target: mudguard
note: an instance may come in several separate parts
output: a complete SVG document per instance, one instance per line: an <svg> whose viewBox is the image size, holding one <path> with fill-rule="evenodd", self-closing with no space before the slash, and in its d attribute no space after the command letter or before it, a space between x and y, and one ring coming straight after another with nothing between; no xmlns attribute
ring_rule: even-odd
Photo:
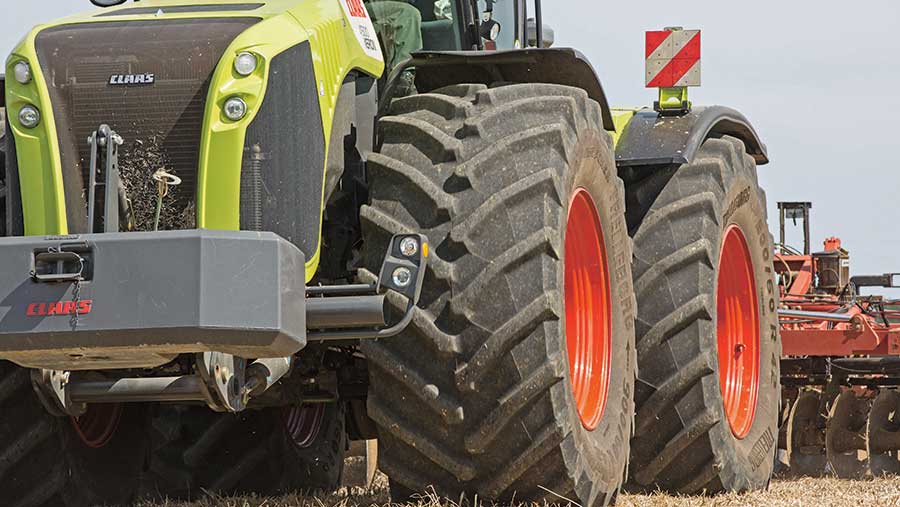
<svg viewBox="0 0 900 507"><path fill-rule="evenodd" d="M421 92L427 92L446 86L461 83L482 83L488 85L495 82L544 83L572 86L585 90L593 100L597 101L602 107L604 128L611 131L615 128L610 108L599 78L593 67L584 55L575 49L563 48L532 48L528 49L492 51L418 52L407 64L396 67L391 78L397 77L404 70L411 67L416 68L416 87Z"/></svg>
<svg viewBox="0 0 900 507"><path fill-rule="evenodd" d="M616 149L616 159L619 167L633 167L691 163L702 143L708 138L728 135L741 139L745 144L748 152L760 166L768 163L767 149L746 117L736 110L722 106L696 106L690 113L680 116L662 116L652 109L644 109L636 112L621 134Z"/></svg>

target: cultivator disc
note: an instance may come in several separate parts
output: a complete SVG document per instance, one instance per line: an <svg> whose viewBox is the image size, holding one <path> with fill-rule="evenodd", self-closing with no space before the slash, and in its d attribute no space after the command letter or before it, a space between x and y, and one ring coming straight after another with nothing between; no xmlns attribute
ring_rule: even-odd
<svg viewBox="0 0 900 507"><path fill-rule="evenodd" d="M821 395L815 391L805 391L800 393L793 405L787 424L787 440L788 462L791 475L800 476L821 476L825 473L827 461L825 449L825 418L821 404Z"/></svg>
<svg viewBox="0 0 900 507"><path fill-rule="evenodd" d="M858 397L854 391L848 390L840 394L832 405L826 427L826 455L832 471L836 476L841 478L858 479L864 477L868 470L868 455L866 443L866 426L870 403L870 399Z"/></svg>
<svg viewBox="0 0 900 507"><path fill-rule="evenodd" d="M783 448L788 452L789 475L818 477L828 474L847 479L859 479L868 475L879 476L900 474L900 391L882 388L875 398L870 395L873 391L860 392L848 389L844 391L831 402L823 401L821 392L810 390L801 392L791 406L790 414L782 429Z"/></svg>
<svg viewBox="0 0 900 507"><path fill-rule="evenodd" d="M900 392L884 389L880 393L873 402L869 414L866 432L867 438L870 471L876 477L888 474L900 474L900 461L898 457L900 449Z"/></svg>

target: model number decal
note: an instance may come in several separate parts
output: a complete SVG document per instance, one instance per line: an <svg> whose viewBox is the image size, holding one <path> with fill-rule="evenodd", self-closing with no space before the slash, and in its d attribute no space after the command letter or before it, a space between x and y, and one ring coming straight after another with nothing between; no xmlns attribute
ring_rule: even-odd
<svg viewBox="0 0 900 507"><path fill-rule="evenodd" d="M734 213L744 205L750 201L751 193L751 188L747 187L741 191L733 201L732 201L723 215L723 221L726 225Z"/></svg>
<svg viewBox="0 0 900 507"><path fill-rule="evenodd" d="M339 0L348 21L349 27L353 32L360 46L367 55L380 61L384 61L380 46L378 43L376 31L362 0Z"/></svg>
<svg viewBox="0 0 900 507"><path fill-rule="evenodd" d="M77 301L66 301L43 303L33 303L29 304L26 311L26 315L30 317L57 316L80 315L85 315L91 313L93 305L93 300L81 300Z"/></svg>
<svg viewBox="0 0 900 507"><path fill-rule="evenodd" d="M767 428L753 446L749 455L749 460L752 467L755 470L761 465L766 458L769 458L769 451L775 442L775 438L770 428Z"/></svg>
<svg viewBox="0 0 900 507"><path fill-rule="evenodd" d="M349 12L352 17L357 17L366 18L367 14L361 0L346 0Z"/></svg>

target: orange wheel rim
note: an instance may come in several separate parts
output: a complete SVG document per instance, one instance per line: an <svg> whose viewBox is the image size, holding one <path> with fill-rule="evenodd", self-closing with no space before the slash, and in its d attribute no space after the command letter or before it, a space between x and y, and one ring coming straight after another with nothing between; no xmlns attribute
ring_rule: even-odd
<svg viewBox="0 0 900 507"><path fill-rule="evenodd" d="M104 447L113 437L120 423L123 407L119 404L97 404L88 406L86 411L83 415L71 418L74 429L82 442L88 447L96 449Z"/></svg>
<svg viewBox="0 0 900 507"><path fill-rule="evenodd" d="M595 429L602 418L608 396L611 364L611 308L609 275L603 231L594 201L585 189L579 188L571 199L567 222L565 244L565 313L567 349L571 383L579 416L584 427L589 430Z"/></svg>
<svg viewBox="0 0 900 507"><path fill-rule="evenodd" d="M759 338L760 322L754 273L748 245L743 233L738 226L732 225L726 230L719 262L716 298L717 312L717 344L720 385L723 397L725 413L733 434L739 439L745 438L752 427L757 404L760 370L760 342Z"/></svg>

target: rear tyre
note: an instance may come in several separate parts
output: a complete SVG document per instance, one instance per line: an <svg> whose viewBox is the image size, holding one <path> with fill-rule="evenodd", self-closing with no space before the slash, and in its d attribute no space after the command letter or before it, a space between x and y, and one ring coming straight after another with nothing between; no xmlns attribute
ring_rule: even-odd
<svg viewBox="0 0 900 507"><path fill-rule="evenodd" d="M394 101L390 115L380 122L381 150L368 161L371 204L361 210L369 278L374 277L392 234L414 231L426 233L433 245L422 298L409 328L399 337L362 343L370 371L369 414L379 427L380 467L389 475L395 501L434 487L436 494L458 500L463 494L490 500L573 501L586 506L609 504L618 492L625 473L631 425L634 372L633 321L634 303L630 276L631 246L624 220L624 188L614 165L610 137L601 126L601 108L581 90L557 85L516 84L489 88L482 85L459 85Z"/></svg>
<svg viewBox="0 0 900 507"><path fill-rule="evenodd" d="M68 417L54 417L46 411L34 392L28 370L5 361L0 363L0 405L4 414L0 421L0 485L5 505L16 506L65 507L84 507L96 505L124 505L133 502L146 455L146 420L144 408L138 405L122 406L101 405L89 408L87 413L76 420Z"/></svg>
<svg viewBox="0 0 900 507"><path fill-rule="evenodd" d="M632 479L641 487L686 493L754 490L766 487L771 477L778 434L780 346L777 315L777 297L771 267L772 244L766 221L765 195L757 183L755 163L740 140L727 136L705 140L692 163L672 168L659 169L629 184L629 202L635 241L635 290L638 298L637 341L639 376L636 392L636 436L632 445Z"/></svg>
<svg viewBox="0 0 900 507"><path fill-rule="evenodd" d="M162 406L153 421L154 446L144 487L146 496L181 498L192 498L206 491L221 494L247 494L275 495L302 490L336 490L340 485L346 442L344 403L333 403L247 411L237 414L218 414L204 407Z"/></svg>

